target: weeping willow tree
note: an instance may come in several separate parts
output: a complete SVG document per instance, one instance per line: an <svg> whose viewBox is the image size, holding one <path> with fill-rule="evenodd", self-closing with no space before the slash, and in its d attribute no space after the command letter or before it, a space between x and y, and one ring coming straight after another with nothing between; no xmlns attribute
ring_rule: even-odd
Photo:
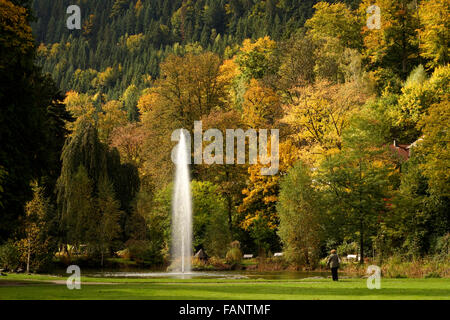
<svg viewBox="0 0 450 320"><path fill-rule="evenodd" d="M77 245L91 243L91 247L95 247L95 243L98 239L98 223L103 220L108 221L102 215L112 210L106 210L99 199L105 199L105 192L101 181L109 181L112 186L107 188L108 192L107 199L114 203L114 220L118 222L121 231L129 218L131 210L130 205L139 187L139 179L137 170L134 166L127 164L121 164L119 153L115 150L109 150L108 146L100 142L96 126L86 121L78 126L75 133L67 140L62 153L62 171L57 183L57 199L60 227L60 236L63 243Z"/></svg>

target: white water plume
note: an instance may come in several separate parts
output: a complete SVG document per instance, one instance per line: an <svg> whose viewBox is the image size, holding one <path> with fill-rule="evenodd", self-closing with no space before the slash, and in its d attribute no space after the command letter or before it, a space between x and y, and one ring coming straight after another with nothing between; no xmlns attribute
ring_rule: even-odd
<svg viewBox="0 0 450 320"><path fill-rule="evenodd" d="M181 131L176 153L176 170L172 206L172 241L171 254L172 262L170 268L172 272L191 273L192 242L192 203L188 157L190 157L190 150L187 150L186 136Z"/></svg>

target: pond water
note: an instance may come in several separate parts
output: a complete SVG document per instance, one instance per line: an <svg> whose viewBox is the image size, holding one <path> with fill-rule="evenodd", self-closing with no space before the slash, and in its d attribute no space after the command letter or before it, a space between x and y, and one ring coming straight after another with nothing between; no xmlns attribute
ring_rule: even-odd
<svg viewBox="0 0 450 320"><path fill-rule="evenodd" d="M98 272L93 271L84 273L86 276L102 278L102 277L109 278L125 278L129 279L150 278L161 278L184 279L246 279L283 280L290 280L312 278L327 278L330 274L327 272L305 272L287 271L263 272L239 270L240 271L211 271L201 272L179 273L157 272L116 272L112 271Z"/></svg>

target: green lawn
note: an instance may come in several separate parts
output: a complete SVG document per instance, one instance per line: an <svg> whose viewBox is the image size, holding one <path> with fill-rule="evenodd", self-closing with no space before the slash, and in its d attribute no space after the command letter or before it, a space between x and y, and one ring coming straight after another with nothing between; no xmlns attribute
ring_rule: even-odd
<svg viewBox="0 0 450 320"><path fill-rule="evenodd" d="M335 283L329 280L296 280L276 281L192 279L188 280L164 279L107 279L83 278L82 290L68 290L64 284L50 283L46 281L64 280L65 278L46 276L11 275L0 279L0 300L13 299L151 299L168 300L175 299L184 300L207 299L226 299L230 300L247 299L251 300L280 299L290 300L313 299L427 299L450 299L450 279L382 279L380 290L367 290L365 279L345 279ZM98 282L107 282L110 284L98 284Z"/></svg>

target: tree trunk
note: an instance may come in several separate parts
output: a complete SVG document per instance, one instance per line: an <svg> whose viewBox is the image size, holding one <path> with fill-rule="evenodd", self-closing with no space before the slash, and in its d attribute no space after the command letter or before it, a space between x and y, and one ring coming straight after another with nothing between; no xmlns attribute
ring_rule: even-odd
<svg viewBox="0 0 450 320"><path fill-rule="evenodd" d="M364 237L363 222L361 218L360 225L360 264L364 264L364 248L363 250Z"/></svg>
<svg viewBox="0 0 450 320"><path fill-rule="evenodd" d="M27 262L27 266L26 271L28 275L30 272L30 264L31 248L31 242L29 238L28 240L28 247Z"/></svg>
<svg viewBox="0 0 450 320"><path fill-rule="evenodd" d="M65 245L64 243L64 249L67 254L68 261L71 261L71 256L69 250L67 242Z"/></svg>
<svg viewBox="0 0 450 320"><path fill-rule="evenodd" d="M230 195L227 195L227 202L228 220L229 227L230 233L232 230L232 199Z"/></svg>
<svg viewBox="0 0 450 320"><path fill-rule="evenodd" d="M363 216L363 212L361 204L362 202L362 192L361 188L362 180L362 165L361 160L360 158L359 165L359 177L360 181L359 190L359 208L360 228L360 264L364 264L364 248L363 250L364 242L364 233Z"/></svg>
<svg viewBox="0 0 450 320"><path fill-rule="evenodd" d="M231 233L232 231L232 209L233 201L232 197L231 192L227 192L226 194L227 206L228 219L229 229ZM229 181L229 172L230 171L226 170L226 181Z"/></svg>

